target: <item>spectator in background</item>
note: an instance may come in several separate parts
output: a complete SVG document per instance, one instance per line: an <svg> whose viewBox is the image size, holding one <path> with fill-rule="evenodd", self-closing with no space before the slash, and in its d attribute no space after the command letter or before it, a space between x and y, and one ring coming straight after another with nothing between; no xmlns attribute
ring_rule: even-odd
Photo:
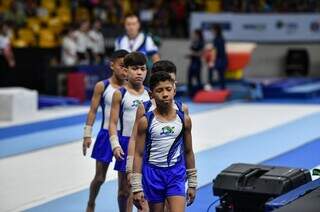
<svg viewBox="0 0 320 212"><path fill-rule="evenodd" d="M141 52L147 56L150 57L153 63L159 60L161 58L160 57L158 53L158 48L155 44L151 36L148 35L142 32L140 32L140 22L138 17L134 14L130 14L125 17L125 18L124 22L126 34L121 36L116 39L115 46L115 50L123 49L129 51L127 52L132 52L137 51Z"/></svg>
<svg viewBox="0 0 320 212"><path fill-rule="evenodd" d="M140 22L138 16L134 14L128 14L125 18L124 22L125 28L126 33L123 35L117 38L115 42L115 50L118 50L123 49L129 51L127 52L132 52L137 51L143 53L147 58L147 66L149 71L151 67L153 62L154 63L161 59L158 52L158 48L153 39L150 35L140 32ZM148 70L145 80L144 84L148 84L148 83L150 76L150 70L149 72Z"/></svg>
<svg viewBox="0 0 320 212"><path fill-rule="evenodd" d="M90 61L90 56L91 52L90 47L90 41L88 33L90 28L90 22L87 20L81 21L79 29L75 32L77 43L77 50L78 60L79 64L84 65L88 65Z"/></svg>
<svg viewBox="0 0 320 212"><path fill-rule="evenodd" d="M28 17L32 16L36 16L37 12L37 8L38 6L36 1L32 0L26 0L25 3L25 10L26 14Z"/></svg>
<svg viewBox="0 0 320 212"><path fill-rule="evenodd" d="M101 20L97 19L93 22L93 25L91 30L90 30L88 34L91 42L91 50L93 54L94 63L97 64L98 64L104 61L103 60L105 53L105 44L104 37L101 31L102 25L102 24Z"/></svg>
<svg viewBox="0 0 320 212"><path fill-rule="evenodd" d="M201 76L202 63L201 58L202 53L204 45L204 40L201 29L198 29L193 32L190 50L191 50L191 52L189 56L191 61L189 66L188 73L188 91L190 96L193 96L194 93L202 87ZM193 81L194 77L196 79L197 83L196 82L196 87L193 86Z"/></svg>
<svg viewBox="0 0 320 212"><path fill-rule="evenodd" d="M22 27L26 22L26 16L24 8L24 6L23 2L12 1L10 5L10 9L8 10L3 11L3 17L5 21L9 21L13 23L18 27Z"/></svg>
<svg viewBox="0 0 320 212"><path fill-rule="evenodd" d="M152 22L155 32L159 35L166 36L170 35L170 28L168 27L169 23L170 13L169 8L169 4L163 1L156 1L154 7L154 11L155 11Z"/></svg>
<svg viewBox="0 0 320 212"><path fill-rule="evenodd" d="M16 67L15 66L15 61L13 53L11 47L9 38L5 31L4 24L0 22L0 80L0 86L7 86L11 83L9 83L9 78L10 74L8 69Z"/></svg>
<svg viewBox="0 0 320 212"><path fill-rule="evenodd" d="M3 32L6 37L10 40L13 39L14 35L14 31L12 27L12 22L6 21L8 22L3 23Z"/></svg>
<svg viewBox="0 0 320 212"><path fill-rule="evenodd" d="M105 2L101 2L95 7L94 8L92 12L93 12L93 17L96 19L98 19L104 22L107 22L107 11L106 4Z"/></svg>
<svg viewBox="0 0 320 212"><path fill-rule="evenodd" d="M123 17L123 8L121 3L124 1L115 1L105 0L105 6L107 13L107 18L109 23L114 24L119 24Z"/></svg>
<svg viewBox="0 0 320 212"><path fill-rule="evenodd" d="M61 60L63 65L70 66L78 65L77 64L77 48L76 31L74 27L68 27L70 28L66 29L64 34L65 34L62 41L62 56Z"/></svg>
<svg viewBox="0 0 320 212"><path fill-rule="evenodd" d="M218 72L219 84L220 89L225 89L225 77L224 77L226 69L228 64L226 51L225 44L225 40L223 36L221 26L219 25L214 25L213 29L215 36L215 37L213 41L213 45L215 52L214 66L211 68L209 68L208 75L209 82L209 86L206 86L207 90L211 88L209 87L213 85L213 71L217 71Z"/></svg>
<svg viewBox="0 0 320 212"><path fill-rule="evenodd" d="M174 0L170 2L171 14L170 13L171 21L170 19L171 27L171 34L177 37L187 37L188 33L187 31L188 27L187 7L187 5L186 1L182 0Z"/></svg>

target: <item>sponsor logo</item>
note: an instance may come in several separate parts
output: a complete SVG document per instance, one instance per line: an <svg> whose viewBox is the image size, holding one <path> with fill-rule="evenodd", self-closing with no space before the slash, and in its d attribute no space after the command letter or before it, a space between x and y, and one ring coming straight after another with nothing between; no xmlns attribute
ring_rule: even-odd
<svg viewBox="0 0 320 212"><path fill-rule="evenodd" d="M141 100L134 100L132 103L131 107L137 107L142 103L144 102Z"/></svg>
<svg viewBox="0 0 320 212"><path fill-rule="evenodd" d="M276 23L276 28L278 29L282 29L284 25L284 23L280 20L279 19Z"/></svg>
<svg viewBox="0 0 320 212"><path fill-rule="evenodd" d="M283 22L282 20L278 20L275 24L276 29L281 30L285 30L287 34L291 34L296 32L298 28L298 23L294 22Z"/></svg>
<svg viewBox="0 0 320 212"><path fill-rule="evenodd" d="M204 22L201 24L201 28L204 30L212 30L214 25L219 25L223 31L230 31L232 29L231 24L230 22L225 22L214 21L210 22Z"/></svg>
<svg viewBox="0 0 320 212"><path fill-rule="evenodd" d="M320 21L314 21L310 23L310 31L313 32L319 32L320 30Z"/></svg>
<svg viewBox="0 0 320 212"><path fill-rule="evenodd" d="M243 27L243 29L247 30L260 31L265 31L267 27L266 24L262 23L247 23L249 24L244 24Z"/></svg>
<svg viewBox="0 0 320 212"><path fill-rule="evenodd" d="M166 126L162 128L162 133L161 131L160 135L166 135L173 134L174 133L175 127L173 126L174 127Z"/></svg>

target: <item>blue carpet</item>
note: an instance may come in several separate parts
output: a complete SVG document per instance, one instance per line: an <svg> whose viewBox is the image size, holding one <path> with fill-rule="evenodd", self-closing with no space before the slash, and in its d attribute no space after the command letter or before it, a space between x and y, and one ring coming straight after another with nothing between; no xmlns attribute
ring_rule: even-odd
<svg viewBox="0 0 320 212"><path fill-rule="evenodd" d="M233 163L239 162L252 163L260 163L264 161L269 164L282 164L289 167L292 163L285 164L287 158L294 163L294 167L300 167L309 168L315 164L320 164L320 155L315 152L320 148L319 140L313 141L316 138L320 138L320 113L316 113L311 115L284 125L257 134L242 138L236 140L218 147L207 150L196 154L196 160L199 176L199 185L205 185L199 189L198 200L186 210L196 212L205 211L210 203L215 200L211 191L211 185L206 185L222 170ZM88 189L58 199L31 209L28 211L83 211L85 207L88 196ZM102 191L97 200L97 211L117 211L116 198L117 188L116 181L106 183L103 187ZM305 157L305 159L300 159L302 154L307 150L315 157ZM305 145L309 141L311 145ZM274 160L265 161L269 158ZM296 157L296 163L293 162Z"/></svg>
<svg viewBox="0 0 320 212"><path fill-rule="evenodd" d="M78 192L50 202L38 207L32 208L25 211L34 212L59 212L57 211L66 212L74 212L85 211L87 201L89 194L89 190L85 189L84 191ZM96 200L97 204L96 208L96 212L103 211L110 212L114 212L118 211L116 203L117 202L116 198L117 190L117 181L112 181L102 185L100 192ZM111 197L109 198L103 198L105 197Z"/></svg>

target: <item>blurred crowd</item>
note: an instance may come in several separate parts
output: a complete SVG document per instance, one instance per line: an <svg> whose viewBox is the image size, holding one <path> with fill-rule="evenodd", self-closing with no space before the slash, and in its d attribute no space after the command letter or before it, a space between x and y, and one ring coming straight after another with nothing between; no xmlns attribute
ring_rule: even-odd
<svg viewBox="0 0 320 212"><path fill-rule="evenodd" d="M197 11L214 12L212 13L227 12L247 13L266 12L274 13L283 12L320 12L320 0L169 0L157 0L153 1L133 0L0 0L0 20L4 21L16 30L24 27L29 26L36 32L43 28L51 28L55 27L55 32L60 33L65 26L71 24L78 24L84 20L90 20L101 19L103 26L103 34L107 37L113 37L121 33L123 18L127 13L135 13L139 15L142 22L143 27L149 31L162 37L188 37L188 20L191 12Z"/></svg>
<svg viewBox="0 0 320 212"><path fill-rule="evenodd" d="M189 37L189 17L191 13L197 11L215 13L225 12L248 13L309 12L320 12L320 0L169 0L156 0L152 1L142 0L0 0L0 24L2 33L1 37L6 37L10 41L12 46L16 48L32 47L49 48L61 46L67 50L62 52L62 61L64 64L85 63L100 63L106 47L113 48L113 39L124 33L123 22L125 15L129 13L134 13L138 15L141 22L142 30L155 38L155 43L159 42L159 38L170 37L185 38ZM84 48L90 49L90 54L85 53L81 53ZM82 45L86 42L87 46Z"/></svg>

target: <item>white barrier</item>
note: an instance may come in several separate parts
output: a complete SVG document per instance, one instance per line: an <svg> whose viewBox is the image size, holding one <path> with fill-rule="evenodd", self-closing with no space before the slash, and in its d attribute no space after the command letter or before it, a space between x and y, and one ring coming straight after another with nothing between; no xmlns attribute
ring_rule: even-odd
<svg viewBox="0 0 320 212"><path fill-rule="evenodd" d="M10 87L6 88L1 88L0 91L0 120L3 121L12 121L19 120L32 117L37 112L38 108L38 95L37 91L24 88L16 87Z"/></svg>

